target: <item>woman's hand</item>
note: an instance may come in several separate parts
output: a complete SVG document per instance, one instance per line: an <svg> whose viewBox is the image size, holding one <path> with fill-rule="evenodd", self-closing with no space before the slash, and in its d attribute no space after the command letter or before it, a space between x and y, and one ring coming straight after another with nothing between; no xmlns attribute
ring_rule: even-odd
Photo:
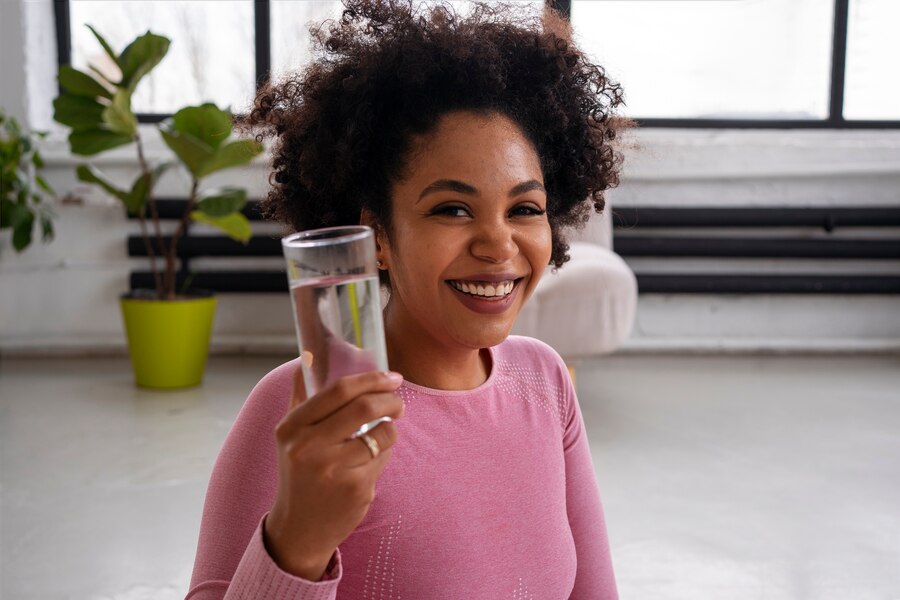
<svg viewBox="0 0 900 600"><path fill-rule="evenodd" d="M339 378L335 383L307 400L300 366L295 371L290 410L276 428L279 473L276 500L265 521L264 536L267 549L282 570L312 581L320 580L335 550L352 532L364 518L375 495L375 483L385 468L398 434L394 422L383 422L367 433L377 441L381 451L375 459L365 443L358 439L349 439L362 425L384 416L402 418L404 408L402 400L394 392L403 380L401 375L375 371Z"/></svg>

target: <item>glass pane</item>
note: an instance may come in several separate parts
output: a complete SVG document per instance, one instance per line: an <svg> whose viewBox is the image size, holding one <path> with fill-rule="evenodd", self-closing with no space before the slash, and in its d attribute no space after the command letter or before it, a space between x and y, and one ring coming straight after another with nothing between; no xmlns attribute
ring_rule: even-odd
<svg viewBox="0 0 900 600"><path fill-rule="evenodd" d="M171 113L185 106L210 101L223 108L230 106L234 112L243 112L251 103L255 90L255 45L253 1L249 0L224 2L190 1L142 1L117 2L86 0L71 0L72 64L85 71L90 63L116 80L119 72L85 24L90 24L105 38L116 52L121 52L128 43L148 30L170 38L171 44L167 55L151 74L139 83L131 105L134 111L144 113Z"/></svg>
<svg viewBox="0 0 900 600"><path fill-rule="evenodd" d="M746 0L730 1L646 0L572 0L572 21L577 41L597 63L605 68L610 77L622 84L627 105L621 112L631 117L662 118L823 119L828 115L833 11L834 0Z"/></svg>
<svg viewBox="0 0 900 600"><path fill-rule="evenodd" d="M340 17L343 7L339 0L272 0L270 4L271 58L273 78L277 79L289 71L301 69L311 61L311 38L309 32L309 26L314 23L319 23L327 19L336 19Z"/></svg>
<svg viewBox="0 0 900 600"><path fill-rule="evenodd" d="M900 37L896 34L900 26L900 2L896 0L849 0L848 47L845 82L844 118L863 120L900 120L900 74L896 63L900 53Z"/></svg>
<svg viewBox="0 0 900 600"><path fill-rule="evenodd" d="M312 60L310 43L309 24L319 23L326 19L338 19L341 15L343 7L339 0L271 0L270 9L272 52L272 66L274 77L278 78L288 71L301 69ZM513 4L526 6L535 11L542 11L543 4L542 0L513 0ZM463 0L450 0L457 11L466 14L473 5L471 1ZM424 5L433 4L428 0L416 0Z"/></svg>

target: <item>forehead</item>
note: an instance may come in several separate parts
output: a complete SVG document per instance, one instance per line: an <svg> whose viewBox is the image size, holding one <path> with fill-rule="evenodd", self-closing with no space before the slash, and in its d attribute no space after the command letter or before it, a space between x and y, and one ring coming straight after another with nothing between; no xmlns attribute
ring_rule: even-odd
<svg viewBox="0 0 900 600"><path fill-rule="evenodd" d="M468 112L454 112L443 115L431 132L413 139L411 156L406 167L406 183L428 179L443 178L449 177L482 179L482 184L491 183L486 180L504 181L534 179L542 181L540 159L533 145L518 125L506 116L499 114L482 115Z"/></svg>

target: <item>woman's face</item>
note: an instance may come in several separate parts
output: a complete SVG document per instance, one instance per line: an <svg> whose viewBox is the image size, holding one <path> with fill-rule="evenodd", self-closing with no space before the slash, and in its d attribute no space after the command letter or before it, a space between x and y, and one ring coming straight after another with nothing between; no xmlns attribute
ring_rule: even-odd
<svg viewBox="0 0 900 600"><path fill-rule="evenodd" d="M530 297L550 259L552 248L551 231L546 213L547 201L539 158L532 145L515 123L503 115L481 116L466 112L456 112L445 115L431 134L418 138L403 180L392 185L393 239L379 236L379 257L389 270L392 290L389 312L399 310L404 322L442 344L475 349L493 346L506 339L526 299Z"/></svg>

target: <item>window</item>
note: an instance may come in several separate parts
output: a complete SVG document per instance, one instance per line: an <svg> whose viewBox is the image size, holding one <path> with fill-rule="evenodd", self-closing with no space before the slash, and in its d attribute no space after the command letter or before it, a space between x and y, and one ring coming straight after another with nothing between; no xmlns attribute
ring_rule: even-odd
<svg viewBox="0 0 900 600"><path fill-rule="evenodd" d="M900 77L890 58L900 55L900 38L892 34L900 27L900 3L896 0L517 0L540 10L546 1L571 17L576 42L624 88L626 104L622 112L646 127L847 128L900 128ZM157 121L184 104L211 101L240 113L250 105L258 83L310 61L309 23L341 16L340 0L232 0L228 2L145 0L113 3L106 0L55 0L60 63L85 68L89 60L104 69L103 51L84 24L91 23L118 49L148 28L172 38L169 56L141 88L134 102L141 121ZM464 9L472 4L467 0L451 1Z"/></svg>
<svg viewBox="0 0 900 600"><path fill-rule="evenodd" d="M71 65L87 72L89 63L116 79L119 69L106 54L97 40L85 24L91 24L118 53L133 39L149 30L170 38L173 42L166 57L137 89L132 103L137 113L170 113L185 105L211 101L240 112L251 102L255 93L254 34L253 27L254 9L252 0L213 2L201 0L170 2L145 1L111 2L104 0L71 0L70 5L71 31Z"/></svg>
<svg viewBox="0 0 900 600"><path fill-rule="evenodd" d="M848 43L846 89L844 108L844 117L848 119L900 120L900 73L896 65L896 58L900 56L900 39L897 35L897 30L900 26L900 3L896 0L851 0L848 28Z"/></svg>
<svg viewBox="0 0 900 600"><path fill-rule="evenodd" d="M571 21L576 35L585 50L607 69L608 74L623 85L627 107L623 112L628 116L654 118L759 119L826 119L828 114L831 40L833 7L830 0L682 1L611 1L573 0Z"/></svg>

